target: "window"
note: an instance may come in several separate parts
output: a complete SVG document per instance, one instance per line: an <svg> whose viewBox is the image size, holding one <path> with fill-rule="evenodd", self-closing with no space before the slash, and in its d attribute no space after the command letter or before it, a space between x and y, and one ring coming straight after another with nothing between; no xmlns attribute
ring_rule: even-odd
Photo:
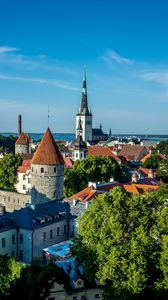
<svg viewBox="0 0 168 300"><path fill-rule="evenodd" d="M77 296L73 296L73 300L78 300Z"/></svg>
<svg viewBox="0 0 168 300"><path fill-rule="evenodd" d="M86 300L86 297L85 296L81 296L81 300Z"/></svg>
<svg viewBox="0 0 168 300"><path fill-rule="evenodd" d="M15 251L12 251L11 256L14 257L15 255Z"/></svg>
<svg viewBox="0 0 168 300"><path fill-rule="evenodd" d="M26 180L26 175L23 175L23 180Z"/></svg>
<svg viewBox="0 0 168 300"><path fill-rule="evenodd" d="M2 238L2 248L5 248L6 246L6 242L5 238Z"/></svg>
<svg viewBox="0 0 168 300"><path fill-rule="evenodd" d="M57 227L57 236L61 235L60 234L60 227Z"/></svg>
<svg viewBox="0 0 168 300"><path fill-rule="evenodd" d="M44 251L42 251L42 255L43 261L46 261L46 252Z"/></svg>
<svg viewBox="0 0 168 300"><path fill-rule="evenodd" d="M64 225L64 234L68 233L67 232L67 227L68 226Z"/></svg>
<svg viewBox="0 0 168 300"><path fill-rule="evenodd" d="M54 173L56 173L56 167L54 167Z"/></svg>
<svg viewBox="0 0 168 300"><path fill-rule="evenodd" d="M19 237L20 244L23 244L23 234L20 234Z"/></svg>
<svg viewBox="0 0 168 300"><path fill-rule="evenodd" d="M76 153L76 158L78 158L78 153Z"/></svg>
<svg viewBox="0 0 168 300"><path fill-rule="evenodd" d="M31 178L28 178L28 183L31 183Z"/></svg>
<svg viewBox="0 0 168 300"><path fill-rule="evenodd" d="M100 298L100 295L99 294L95 294L95 298Z"/></svg>
<svg viewBox="0 0 168 300"><path fill-rule="evenodd" d="M12 244L15 244L15 235L12 235Z"/></svg>
<svg viewBox="0 0 168 300"><path fill-rule="evenodd" d="M44 173L44 168L41 168L41 173Z"/></svg>
<svg viewBox="0 0 168 300"><path fill-rule="evenodd" d="M54 238L53 237L53 230L51 228L50 233L50 239Z"/></svg>
<svg viewBox="0 0 168 300"><path fill-rule="evenodd" d="M43 236L42 234L43 238L43 241L46 241L46 232L43 232Z"/></svg>
<svg viewBox="0 0 168 300"><path fill-rule="evenodd" d="M32 168L32 173L33 171L33 166Z"/></svg>
<svg viewBox="0 0 168 300"><path fill-rule="evenodd" d="M23 185L23 190L26 190L26 185Z"/></svg>
<svg viewBox="0 0 168 300"><path fill-rule="evenodd" d="M19 257L22 261L23 259L23 250L20 250L19 255Z"/></svg>

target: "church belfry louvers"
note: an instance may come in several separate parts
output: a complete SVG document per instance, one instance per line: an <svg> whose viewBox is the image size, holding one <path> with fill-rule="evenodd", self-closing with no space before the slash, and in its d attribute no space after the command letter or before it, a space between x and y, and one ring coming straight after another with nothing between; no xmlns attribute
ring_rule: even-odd
<svg viewBox="0 0 168 300"><path fill-rule="evenodd" d="M83 85L82 94L82 98L80 111L76 116L76 139L78 135L78 129L79 119L81 120L82 132L82 137L83 141L87 142L88 141L92 141L92 115L91 110L90 112L88 108L87 93L86 75L86 72L84 71Z"/></svg>

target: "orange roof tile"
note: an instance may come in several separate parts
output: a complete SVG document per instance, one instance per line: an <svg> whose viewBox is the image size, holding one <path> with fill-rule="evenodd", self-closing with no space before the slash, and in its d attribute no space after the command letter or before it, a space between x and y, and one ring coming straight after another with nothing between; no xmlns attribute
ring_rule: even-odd
<svg viewBox="0 0 168 300"><path fill-rule="evenodd" d="M74 162L70 157L65 157L64 159L64 163L66 168L71 168L73 166Z"/></svg>
<svg viewBox="0 0 168 300"><path fill-rule="evenodd" d="M145 146L135 145L125 144L118 154L119 156L123 156L128 160L135 160L135 161L139 159L140 156L143 151L146 151L147 154L147 151Z"/></svg>
<svg viewBox="0 0 168 300"><path fill-rule="evenodd" d="M28 136L23 132L22 131L16 142L17 145L27 145L27 144L29 141Z"/></svg>
<svg viewBox="0 0 168 300"><path fill-rule="evenodd" d="M70 200L78 200L84 202L89 201L93 199L98 195L103 193L107 193L112 189L117 186L121 186L126 192L136 194L138 195L143 193L146 192L155 191L158 187L159 186L141 184L133 183L122 184L117 182L115 183L111 183L101 184L96 186L96 189L93 188L93 186L90 186L75 194L68 198Z"/></svg>
<svg viewBox="0 0 168 300"><path fill-rule="evenodd" d="M111 149L107 146L89 146L88 149L88 155L99 156L109 156L113 157L116 161L121 161L121 159L114 154Z"/></svg>
<svg viewBox="0 0 168 300"><path fill-rule="evenodd" d="M49 128L48 128L41 141L32 159L31 164L48 165L55 165L64 164L64 161L62 156L55 142L52 134Z"/></svg>
<svg viewBox="0 0 168 300"><path fill-rule="evenodd" d="M26 171L30 170L30 167L23 166L19 166L18 171L20 173L26 173Z"/></svg>

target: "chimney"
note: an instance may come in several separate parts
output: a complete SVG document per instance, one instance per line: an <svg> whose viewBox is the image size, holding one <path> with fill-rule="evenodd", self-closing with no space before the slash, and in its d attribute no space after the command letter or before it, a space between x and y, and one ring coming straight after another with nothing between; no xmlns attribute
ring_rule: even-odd
<svg viewBox="0 0 168 300"><path fill-rule="evenodd" d="M148 174L148 178L154 178L154 171L151 169L150 169Z"/></svg>
<svg viewBox="0 0 168 300"><path fill-rule="evenodd" d="M132 176L131 181L135 183L136 183L138 179L138 175L135 173L133 173Z"/></svg>
<svg viewBox="0 0 168 300"><path fill-rule="evenodd" d="M18 135L19 137L22 131L22 117L20 113L18 116Z"/></svg>
<svg viewBox="0 0 168 300"><path fill-rule="evenodd" d="M93 187L95 190L97 186L97 183L95 182L88 182L88 187Z"/></svg>

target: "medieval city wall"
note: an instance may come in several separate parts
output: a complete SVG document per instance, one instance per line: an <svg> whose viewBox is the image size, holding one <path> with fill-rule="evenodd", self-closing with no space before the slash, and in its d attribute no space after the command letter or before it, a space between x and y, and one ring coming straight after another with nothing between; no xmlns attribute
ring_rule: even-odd
<svg viewBox="0 0 168 300"><path fill-rule="evenodd" d="M5 207L6 211L11 212L15 211L13 210L18 210L25 207L27 203L31 203L31 195L20 194L16 192L14 192L4 191L0 190L0 205L6 206Z"/></svg>

